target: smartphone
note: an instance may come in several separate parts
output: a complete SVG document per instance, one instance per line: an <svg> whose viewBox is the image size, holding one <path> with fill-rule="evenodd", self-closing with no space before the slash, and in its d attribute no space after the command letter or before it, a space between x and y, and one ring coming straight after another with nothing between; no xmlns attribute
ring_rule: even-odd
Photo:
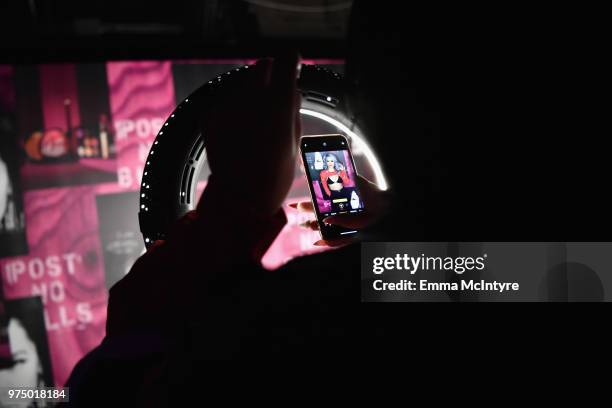
<svg viewBox="0 0 612 408"><path fill-rule="evenodd" d="M300 147L301 157L307 179L312 202L315 211L321 237L326 240L331 240L355 235L359 231L325 223L323 221L326 217L340 215L350 217L365 211L365 209L357 183L357 174L347 138L339 134L328 134L326 135L311 135L303 136L300 140Z"/></svg>

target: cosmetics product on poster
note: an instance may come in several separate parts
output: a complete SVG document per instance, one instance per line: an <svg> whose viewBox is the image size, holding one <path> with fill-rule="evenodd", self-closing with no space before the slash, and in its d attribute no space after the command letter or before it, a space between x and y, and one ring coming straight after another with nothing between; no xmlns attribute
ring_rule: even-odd
<svg viewBox="0 0 612 408"><path fill-rule="evenodd" d="M110 289L115 283L128 273L134 263L144 252L145 248L139 228L137 215L139 200L137 191L121 193L100 195L96 197L96 203L100 233L100 238L104 262L106 288Z"/></svg>
<svg viewBox="0 0 612 408"><path fill-rule="evenodd" d="M25 219L23 209L23 200L19 170L22 159L19 146L14 113L15 97L13 85L13 68L9 66L0 66L0 258L9 256L13 256L27 253L27 247L25 227Z"/></svg>
<svg viewBox="0 0 612 408"><path fill-rule="evenodd" d="M48 336L56 385L62 385L78 360L100 342L104 334L107 300L107 292L104 285L104 274L96 213L95 196L100 192L101 186L82 186L29 191L24 194L25 214L28 221L28 233L29 255L0 259L0 269L5 298L10 300L30 296L40 296L44 309L43 314Z"/></svg>
<svg viewBox="0 0 612 408"><path fill-rule="evenodd" d="M41 188L109 182L117 180L115 153L115 132L112 126L108 96L108 88L105 64L51 64L18 66L15 70L16 106L18 129L26 159L21 168L24 189L28 190Z"/></svg>
<svg viewBox="0 0 612 408"><path fill-rule="evenodd" d="M47 336L43 314L43 305L40 297L36 296L0 302L0 386L10 388L17 388L26 387L33 388L54 387L52 367ZM13 406L8 396L3 393L0 397L0 406ZM46 406L38 402L34 405L35 399L23 400L24 406Z"/></svg>

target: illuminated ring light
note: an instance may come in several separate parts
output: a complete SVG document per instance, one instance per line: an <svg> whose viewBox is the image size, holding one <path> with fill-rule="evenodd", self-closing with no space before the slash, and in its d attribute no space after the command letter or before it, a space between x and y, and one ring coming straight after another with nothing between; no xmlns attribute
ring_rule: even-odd
<svg viewBox="0 0 612 408"><path fill-rule="evenodd" d="M154 241L166 238L166 232L175 221L195 207L195 194L198 175L205 161L205 138L201 131L202 127L199 121L205 111L211 108L214 103L216 92L233 77L244 74L250 66L246 65L213 78L191 94L177 106L159 131L146 159L141 182L139 219L140 227L147 249ZM360 130L348 117L346 103L342 97L344 90L342 78L339 74L315 65L302 65L298 86L302 96L300 114L318 118L337 128L339 132L347 136L356 150L361 150L372 168L375 176L374 182L383 190L387 189L387 184L380 165L374 153L361 134Z"/></svg>

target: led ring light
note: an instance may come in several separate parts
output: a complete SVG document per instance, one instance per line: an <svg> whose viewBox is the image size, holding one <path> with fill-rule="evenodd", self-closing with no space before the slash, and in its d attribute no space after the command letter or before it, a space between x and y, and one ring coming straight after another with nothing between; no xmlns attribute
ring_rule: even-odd
<svg viewBox="0 0 612 408"><path fill-rule="evenodd" d="M147 248L155 241L166 237L166 232L173 223L187 212L195 208L195 194L197 177L205 161L205 137L202 133L199 120L214 103L213 94L234 77L242 74L250 67L246 65L216 77L200 87L179 104L160 129L146 159L141 183L139 221L142 234ZM382 189L386 189L387 185L378 160L354 123L348 119L346 104L343 98L343 81L339 74L315 65L302 65L298 84L302 97L300 113L320 119L335 127L350 139L355 147L362 151L374 171L375 183Z"/></svg>

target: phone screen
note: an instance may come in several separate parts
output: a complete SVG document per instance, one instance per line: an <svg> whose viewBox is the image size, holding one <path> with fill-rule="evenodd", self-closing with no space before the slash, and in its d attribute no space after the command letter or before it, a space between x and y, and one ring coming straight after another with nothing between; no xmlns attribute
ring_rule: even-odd
<svg viewBox="0 0 612 408"><path fill-rule="evenodd" d="M317 216L322 237L328 239L356 233L357 231L323 223L323 219L329 216L342 215L350 216L361 212L365 209L357 183L356 170L347 139L341 135L316 135L302 137L300 144L302 158L312 200Z"/></svg>

